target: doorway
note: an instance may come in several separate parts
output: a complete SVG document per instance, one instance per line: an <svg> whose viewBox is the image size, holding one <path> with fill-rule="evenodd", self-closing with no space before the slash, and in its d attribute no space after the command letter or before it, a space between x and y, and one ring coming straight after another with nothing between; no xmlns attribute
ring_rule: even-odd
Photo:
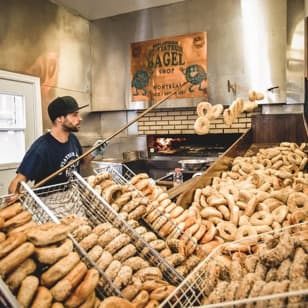
<svg viewBox="0 0 308 308"><path fill-rule="evenodd" d="M36 138L42 134L41 92L40 91L40 79L36 77L15 73L0 70L0 147L4 154L0 158L0 195L7 194L9 183L15 175L16 170L25 152Z"/></svg>

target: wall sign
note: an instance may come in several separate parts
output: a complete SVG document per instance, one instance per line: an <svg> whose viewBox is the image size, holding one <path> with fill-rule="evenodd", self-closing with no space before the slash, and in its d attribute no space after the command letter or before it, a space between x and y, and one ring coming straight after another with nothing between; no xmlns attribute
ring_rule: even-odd
<svg viewBox="0 0 308 308"><path fill-rule="evenodd" d="M131 46L131 101L158 101L169 95L182 85L186 81L188 82L180 91L170 98L189 98L202 97L207 99L207 89L208 85L207 78L207 34L203 32L191 34L132 43Z"/></svg>

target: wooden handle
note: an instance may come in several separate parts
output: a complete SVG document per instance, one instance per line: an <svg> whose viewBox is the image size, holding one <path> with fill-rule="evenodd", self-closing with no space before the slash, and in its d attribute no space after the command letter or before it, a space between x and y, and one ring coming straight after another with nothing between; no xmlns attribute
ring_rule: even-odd
<svg viewBox="0 0 308 308"><path fill-rule="evenodd" d="M107 142L119 134L148 113L164 102L173 95L177 93L182 87L188 83L186 80L178 89L177 89L158 102L151 106L138 116L127 124L118 130L110 136L104 140L103 141L103 142ZM68 168L88 155L101 146L99 144L95 146L86 151L76 159L71 161L67 164L42 180L34 185L33 188L36 188L41 186L54 177Z"/></svg>

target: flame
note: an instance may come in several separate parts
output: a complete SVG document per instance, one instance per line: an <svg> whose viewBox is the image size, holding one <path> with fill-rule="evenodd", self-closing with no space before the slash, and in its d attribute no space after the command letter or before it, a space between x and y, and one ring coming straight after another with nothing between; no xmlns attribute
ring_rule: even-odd
<svg viewBox="0 0 308 308"><path fill-rule="evenodd" d="M174 138L170 137L158 137L155 139L155 143L157 147L158 151L165 150L169 150L173 148L175 143L186 141L186 138L182 138L178 137Z"/></svg>

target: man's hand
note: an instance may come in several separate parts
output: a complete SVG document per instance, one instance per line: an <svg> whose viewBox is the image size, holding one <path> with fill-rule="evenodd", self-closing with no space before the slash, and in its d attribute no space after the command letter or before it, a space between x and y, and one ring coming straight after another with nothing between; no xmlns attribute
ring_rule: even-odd
<svg viewBox="0 0 308 308"><path fill-rule="evenodd" d="M99 155L102 155L104 152L107 146L107 143L102 140L98 140L94 143L93 147L98 147L92 152L92 156L95 157Z"/></svg>

